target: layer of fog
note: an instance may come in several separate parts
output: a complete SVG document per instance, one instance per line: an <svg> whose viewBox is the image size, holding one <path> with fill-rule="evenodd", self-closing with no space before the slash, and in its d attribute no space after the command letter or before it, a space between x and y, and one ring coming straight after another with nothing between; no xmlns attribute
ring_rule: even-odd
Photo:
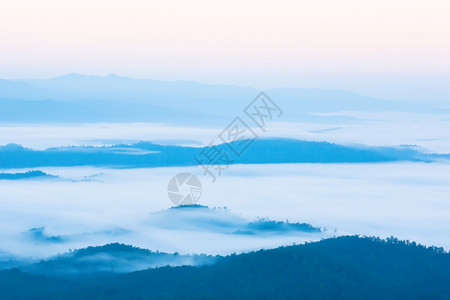
<svg viewBox="0 0 450 300"><path fill-rule="evenodd" d="M117 169L81 168L40 168L45 172L63 177L70 180L44 180L0 181L0 251L20 256L43 257L90 245L100 245L112 242L131 244L144 248L168 252L222 254L267 248L313 240L337 234L359 234L385 237L393 235L399 238L413 240L422 243L450 248L450 202L448 198L450 191L450 165L445 163L387 163L383 164L297 164L275 165L233 165L213 184L200 167L181 168ZM199 203L211 207L227 207L231 213L249 220L266 217L275 220L287 220L294 222L304 222L329 229L325 235L313 236L307 234L235 235L212 230L195 230L184 226L175 218L167 219L170 228L149 223L153 213L170 208L172 204L167 197L167 185L171 177L179 172L191 172L198 175L203 185L203 193ZM31 228L42 228L43 239L30 235ZM97 173L94 181L76 181Z"/></svg>
<svg viewBox="0 0 450 300"><path fill-rule="evenodd" d="M344 144L352 144L356 143L377 146L416 145L426 151L438 153L450 153L450 115L403 113L398 112L393 113L339 112L327 115L342 117L351 117L357 119L349 120L344 118L341 120L337 119L332 122L300 122L293 123L271 122L264 132L257 128L253 130L261 137L286 137L309 140L334 142ZM223 124L223 128L188 128L163 124L137 123L97 123L93 124L57 125L27 124L0 124L0 145L15 143L38 149L56 146L75 145L107 145L121 143L133 143L142 140L165 144L194 145L208 145L211 141L218 142L218 136L228 124Z"/></svg>

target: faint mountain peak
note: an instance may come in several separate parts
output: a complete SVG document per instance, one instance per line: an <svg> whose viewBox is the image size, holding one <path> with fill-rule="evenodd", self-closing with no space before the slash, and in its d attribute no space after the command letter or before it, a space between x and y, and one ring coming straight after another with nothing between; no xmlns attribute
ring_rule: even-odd
<svg viewBox="0 0 450 300"><path fill-rule="evenodd" d="M60 177L58 176L48 174L39 170L33 170L28 172L20 173L3 173L5 172L0 173L0 180L12 180L31 179L40 178L55 179Z"/></svg>
<svg viewBox="0 0 450 300"><path fill-rule="evenodd" d="M26 149L26 148L19 144L11 143L1 146L0 144L0 151L21 151Z"/></svg>
<svg viewBox="0 0 450 300"><path fill-rule="evenodd" d="M151 226L176 230L208 231L218 233L256 235L267 234L279 234L283 233L287 234L310 233L322 233L321 229L305 223L294 223L287 221L276 221L265 218L259 218L254 221L250 221L231 212L227 207L219 208L193 204L195 205L186 205L178 206L154 213L150 214L147 224Z"/></svg>
<svg viewBox="0 0 450 300"><path fill-rule="evenodd" d="M34 274L57 275L91 274L96 273L126 273L141 270L166 266L197 266L207 264L211 264L216 261L216 257L205 255L181 255L177 253L154 252L154 251L120 243L112 243L101 246L91 246L62 254L52 257L47 260L43 260L38 263L27 264L19 267L22 271Z"/></svg>

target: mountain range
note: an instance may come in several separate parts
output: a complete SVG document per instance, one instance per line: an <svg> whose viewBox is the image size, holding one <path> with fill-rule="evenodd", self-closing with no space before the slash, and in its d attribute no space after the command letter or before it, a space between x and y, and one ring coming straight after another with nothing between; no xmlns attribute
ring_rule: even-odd
<svg viewBox="0 0 450 300"><path fill-rule="evenodd" d="M261 91L255 88L224 85L211 85L188 81L163 81L122 77L115 75L103 76L88 76L76 74L71 74L48 79L32 79L0 80L0 122L66 122L146 122L191 125L223 125L241 112ZM450 110L419 103L379 99L342 90L294 88L265 89L266 94L284 111L283 121L310 121L314 122L351 121L350 117L319 116L315 113L328 113L344 111L366 111L375 112L396 111L426 113L438 113Z"/></svg>
<svg viewBox="0 0 450 300"><path fill-rule="evenodd" d="M261 139L247 140L249 146L240 153L235 153L243 141L200 147L161 145L145 142L98 147L88 146L56 147L43 150L35 150L14 144L0 146L0 168L29 168L47 166L94 166L127 167L133 168L141 167L194 166L199 164L206 165L258 164L277 163L353 163L374 162L413 161L428 162L450 158L448 154L433 154L423 153L411 147L402 146L396 147L373 147L357 145L341 145L325 142L304 141L300 140L279 138ZM218 152L221 158L211 162L205 158L205 153L213 153Z"/></svg>
<svg viewBox="0 0 450 300"><path fill-rule="evenodd" d="M161 253L153 253L146 250L118 244L112 244L101 247L91 247L79 250L72 254L34 265L46 271L42 274L31 273L25 268L13 268L0 271L0 294L3 299L170 299L178 298L189 299L276 299L443 299L447 299L450 292L450 253L435 247L425 247L409 241L400 241L394 238L384 239L353 236L344 236L306 244L289 246L236 255L212 257L203 256L208 263L195 266L161 267L135 272L117 273L109 269L107 274L97 271L107 257L113 257L112 261L125 257L154 257L156 261L167 254ZM92 266L92 272L60 274L48 271L84 266Z"/></svg>

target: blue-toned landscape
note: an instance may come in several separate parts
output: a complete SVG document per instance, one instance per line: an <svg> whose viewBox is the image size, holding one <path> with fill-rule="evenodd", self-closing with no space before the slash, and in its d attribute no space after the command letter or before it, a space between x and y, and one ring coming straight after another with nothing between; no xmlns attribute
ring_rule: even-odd
<svg viewBox="0 0 450 300"><path fill-rule="evenodd" d="M385 0L370 3L347 0L292 1L120 0L109 1L5 0L0 4L0 300L46 299L449 299L450 291L450 4L442 0L417 1Z"/></svg>
<svg viewBox="0 0 450 300"><path fill-rule="evenodd" d="M450 129L450 113L436 106L376 99L338 90L300 89L268 90L269 98L282 112L282 117L275 113L262 127L244 110L260 94L256 89L197 84L190 82L159 82L128 79L116 76L96 77L73 74L48 80L3 80L0 151L0 182L1 206L0 293L7 298L51 298L78 299L88 297L127 299L136 298L231 298L276 297L359 298L446 298L450 240L449 201L450 137L445 129ZM179 182L174 193L168 181L177 174L194 174L201 182L200 193L196 196ZM250 134L230 141L223 140L238 133L236 116ZM193 196L174 205L172 196L184 193ZM177 278L192 278L195 282L179 280L173 281ZM181 87L186 88L188 97L182 96ZM127 90L134 100L123 98ZM423 130L410 130L419 123ZM272 278L262 286L263 278ZM176 105L181 98L185 105Z"/></svg>

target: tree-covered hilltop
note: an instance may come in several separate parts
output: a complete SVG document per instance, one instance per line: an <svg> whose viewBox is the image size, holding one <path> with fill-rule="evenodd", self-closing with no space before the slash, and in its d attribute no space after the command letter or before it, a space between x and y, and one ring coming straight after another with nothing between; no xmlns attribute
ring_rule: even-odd
<svg viewBox="0 0 450 300"><path fill-rule="evenodd" d="M41 171L37 170L32 170L34 171L30 171L22 173L6 173L4 172L0 173L0 180L19 180L23 179L44 178L58 178L58 176L51 175Z"/></svg>
<svg viewBox="0 0 450 300"><path fill-rule="evenodd" d="M204 165L259 164L282 163L371 163L405 161L416 162L430 162L438 160L450 160L450 154L437 154L421 152L409 146L389 147L378 147L357 145L349 146L326 142L308 141L284 138L276 138L256 139L237 141L217 145L200 147L165 145L160 145L149 142L141 142L129 145L125 144L98 147L90 146L57 147L40 150L26 148L16 144L11 144L0 146L0 168L31 168L49 166L99 166L137 168L143 167L196 166L201 160ZM218 151L221 155L221 160L207 160L205 154L211 151ZM240 147L238 143L246 143L250 146L237 156L235 152Z"/></svg>
<svg viewBox="0 0 450 300"><path fill-rule="evenodd" d="M211 264L215 262L216 258L212 256L202 254L184 255L177 253L154 252L149 250L117 243L113 243L102 246L90 247L63 254L35 263L21 265L16 268L26 273L54 276L75 276L84 274L88 275L114 273L128 273L133 271L164 266L178 266Z"/></svg>
<svg viewBox="0 0 450 300"><path fill-rule="evenodd" d="M450 254L441 248L430 248L392 238L385 240L377 238L362 238L355 236L345 236L302 245L296 245L219 258L216 264L197 267L165 267L124 274L96 275L89 275L65 277L48 277L28 274L15 269L0 271L0 298L5 299L122 299L201 299L205 298L240 299L411 299L447 299L450 294Z"/></svg>

